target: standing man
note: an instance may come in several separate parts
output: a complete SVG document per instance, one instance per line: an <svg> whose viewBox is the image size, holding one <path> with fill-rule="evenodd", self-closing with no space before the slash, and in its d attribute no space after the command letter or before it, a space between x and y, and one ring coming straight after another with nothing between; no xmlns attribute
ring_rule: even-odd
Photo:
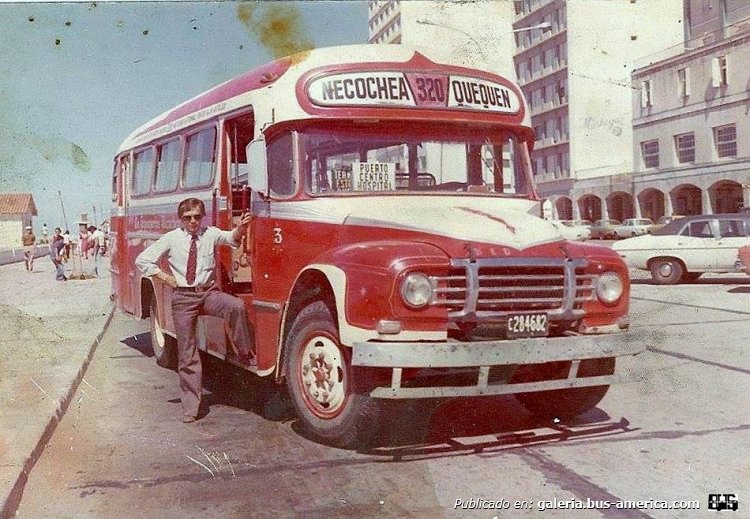
<svg viewBox="0 0 750 519"><path fill-rule="evenodd" d="M72 247L72 242L70 236L69 230L65 229L67 230L62 234L62 237L64 248L63 260L67 262L70 258L71 251Z"/></svg>
<svg viewBox="0 0 750 519"><path fill-rule="evenodd" d="M34 234L31 226L26 226L24 234L22 236L22 242L25 259L25 264L27 271L33 271L33 265L34 259L36 238Z"/></svg>
<svg viewBox="0 0 750 519"><path fill-rule="evenodd" d="M200 315L210 315L224 318L230 329L230 341L237 353L238 360L247 364L252 363L251 340L244 303L239 299L218 290L214 283L215 247L222 244L237 247L252 218L249 213L243 214L239 224L233 231L223 231L215 227L203 227L201 223L205 213L204 202L195 198L188 198L179 203L177 213L182 222L182 226L163 235L140 254L135 262L144 275L161 280L172 288L172 313L177 339L179 380L184 423L192 423L198 418L202 392L202 368L197 344L196 331L197 320ZM170 275L160 269L157 263L165 254L171 271Z"/></svg>
<svg viewBox="0 0 750 519"><path fill-rule="evenodd" d="M48 229L47 225L45 222L42 227L42 234L41 243L44 244L49 244Z"/></svg>
<svg viewBox="0 0 750 519"><path fill-rule="evenodd" d="M50 246L50 257L56 268L56 280L61 281L67 281L67 278L64 274L63 258L65 245L60 228L56 228L55 233L52 239L52 243Z"/></svg>
<svg viewBox="0 0 750 519"><path fill-rule="evenodd" d="M94 272L98 277L98 270L99 256L103 254L104 246L104 241L105 237L104 232L92 225L88 227L90 235L90 239L91 247L93 250L92 254L94 258Z"/></svg>

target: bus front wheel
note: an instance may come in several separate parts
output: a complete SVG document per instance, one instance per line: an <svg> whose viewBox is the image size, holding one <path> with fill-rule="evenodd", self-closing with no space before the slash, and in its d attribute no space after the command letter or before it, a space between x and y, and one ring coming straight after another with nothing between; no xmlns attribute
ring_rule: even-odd
<svg viewBox="0 0 750 519"><path fill-rule="evenodd" d="M303 308L294 320L286 342L286 379L290 396L301 425L307 434L322 443L344 448L355 448L368 440L363 436L370 428L377 412L376 402L369 395L356 392L350 360L350 350L340 345L338 331L330 311L323 301L316 301Z"/></svg>

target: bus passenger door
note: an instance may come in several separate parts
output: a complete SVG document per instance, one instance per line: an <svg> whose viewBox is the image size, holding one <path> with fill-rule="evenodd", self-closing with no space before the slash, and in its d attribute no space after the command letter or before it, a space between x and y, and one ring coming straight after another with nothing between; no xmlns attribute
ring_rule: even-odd
<svg viewBox="0 0 750 519"><path fill-rule="evenodd" d="M229 184L231 188L231 218L233 227L238 224L242 214L250 211L250 190L248 184L248 162L246 154L246 146L253 140L254 124L253 116L251 112L230 120L225 123L226 150L228 158L229 170ZM251 247L253 242L247 234L242 239L240 246L232 251L230 276L235 294L252 293Z"/></svg>

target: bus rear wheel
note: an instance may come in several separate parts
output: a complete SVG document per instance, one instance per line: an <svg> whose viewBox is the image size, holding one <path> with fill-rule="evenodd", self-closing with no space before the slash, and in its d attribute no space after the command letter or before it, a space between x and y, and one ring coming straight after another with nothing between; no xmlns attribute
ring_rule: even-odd
<svg viewBox="0 0 750 519"><path fill-rule="evenodd" d="M567 419L573 418L594 408L604 398L610 386L606 385L515 394L514 397L530 412L539 418L548 419L552 418ZM513 378L513 382L529 382L550 379L558 379L567 377L569 362L556 362L540 365L524 366L517 371ZM578 377L613 375L615 370L615 357L585 360L581 362L578 371Z"/></svg>
<svg viewBox="0 0 750 519"><path fill-rule="evenodd" d="M352 367L350 363L350 350L340 344L338 331L330 311L323 301L316 301L303 308L294 320L286 342L286 378L289 394L301 425L307 434L319 442L343 448L354 448L368 442L364 435L370 429L377 412L376 402L369 395L356 393Z"/></svg>
<svg viewBox="0 0 750 519"><path fill-rule="evenodd" d="M155 296L150 299L149 313L150 319L150 330L151 344L157 364L162 367L173 370L177 368L177 348L176 339L165 333L158 319L158 310Z"/></svg>

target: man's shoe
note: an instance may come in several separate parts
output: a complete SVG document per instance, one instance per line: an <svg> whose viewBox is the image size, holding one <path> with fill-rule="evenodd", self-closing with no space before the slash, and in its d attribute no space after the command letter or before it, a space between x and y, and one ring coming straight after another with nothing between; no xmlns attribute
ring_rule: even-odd
<svg viewBox="0 0 750 519"><path fill-rule="evenodd" d="M182 421L184 423L192 423L196 421L196 417L194 416L188 415L184 415Z"/></svg>

